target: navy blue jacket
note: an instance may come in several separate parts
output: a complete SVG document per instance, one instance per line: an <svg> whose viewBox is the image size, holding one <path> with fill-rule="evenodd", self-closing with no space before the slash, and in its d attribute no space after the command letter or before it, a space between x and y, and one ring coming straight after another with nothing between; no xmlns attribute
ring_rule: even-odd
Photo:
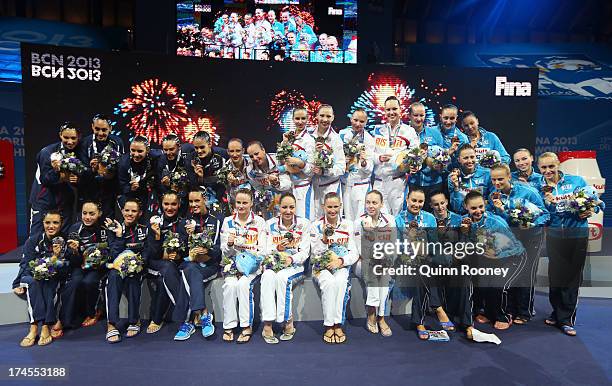
<svg viewBox="0 0 612 386"><path fill-rule="evenodd" d="M79 240L79 248L76 254L72 249L68 248L67 257L70 261L71 268L76 268L81 266L83 262L83 254L88 247L101 243L107 243L108 245L111 260L121 252L121 242L117 240L115 233L106 228L97 224L90 227L85 226L82 222L77 222L70 227L68 233L68 239L73 238Z"/></svg>
<svg viewBox="0 0 612 386"><path fill-rule="evenodd" d="M40 257L51 256L53 253L52 244L52 240L49 240L44 233L30 236L26 241L22 249L22 257L19 264L19 271L15 279L12 284L12 288L17 288L20 284L22 276L32 274L29 266L29 262ZM58 236L64 236L60 234Z"/></svg>
<svg viewBox="0 0 612 386"><path fill-rule="evenodd" d="M160 260L163 256L163 243L166 236L169 232L178 233L181 241L181 245L186 247L187 245L186 231L184 229L184 220L178 216L177 216L172 219L166 218L164 215L163 222L160 227L161 235L160 240L155 240L155 234L149 227L146 245L147 250L144 254L146 257L147 261L152 260ZM179 251L179 256L185 256L186 251Z"/></svg>

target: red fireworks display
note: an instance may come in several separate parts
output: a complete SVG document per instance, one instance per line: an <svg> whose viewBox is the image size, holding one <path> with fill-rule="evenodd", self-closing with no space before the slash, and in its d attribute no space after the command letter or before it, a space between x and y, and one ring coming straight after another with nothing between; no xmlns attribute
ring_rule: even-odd
<svg viewBox="0 0 612 386"><path fill-rule="evenodd" d="M273 97L270 104L270 114L272 119L285 131L294 128L292 117L293 110L298 107L303 107L307 109L308 113L308 126L313 126L316 124L315 119L317 110L321 104L320 100L315 99L308 101L303 94L295 90L282 90Z"/></svg>
<svg viewBox="0 0 612 386"><path fill-rule="evenodd" d="M123 100L115 110L115 114L127 119L126 126L131 132L132 136L139 135L145 136L153 143L160 144L163 137L171 133L176 134L184 141L190 141L198 130L208 131L214 143L217 144L219 137L216 127L211 117L187 109L193 105L193 101L186 100L184 95L179 92L178 88L171 83L155 78L146 80L131 87L131 95Z"/></svg>

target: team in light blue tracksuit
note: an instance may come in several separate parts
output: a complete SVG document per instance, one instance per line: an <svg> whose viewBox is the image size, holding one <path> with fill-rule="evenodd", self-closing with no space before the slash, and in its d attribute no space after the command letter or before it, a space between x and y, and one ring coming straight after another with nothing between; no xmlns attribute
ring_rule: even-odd
<svg viewBox="0 0 612 386"><path fill-rule="evenodd" d="M513 171L511 174L513 183L514 182L530 185L529 186L533 187L538 193L541 186L542 175L532 170L532 173L529 175L522 178L526 178L526 182L521 180L522 175L520 171Z"/></svg>
<svg viewBox="0 0 612 386"><path fill-rule="evenodd" d="M477 142L475 147L478 159L489 151L497 151L499 154L502 163L509 164L511 159L509 155L499 138L495 133L488 131L483 128L479 127L479 138Z"/></svg>
<svg viewBox="0 0 612 386"><path fill-rule="evenodd" d="M467 213L463 205L466 194L470 191L474 190L478 191L486 197L491 189L490 170L477 165L472 173L468 173L462 167L459 179L459 186L457 189L451 180L451 174L448 178L448 189L450 197L450 208L455 212L461 214Z"/></svg>
<svg viewBox="0 0 612 386"><path fill-rule="evenodd" d="M425 193L425 203L424 210L430 211L429 200L430 193L435 190L440 190L443 188L445 173L423 164L421 170L414 174L410 174L408 177L408 190L412 187L420 187ZM429 146L438 146L442 148L446 148L444 141L440 132L436 128L423 126L422 130L417 133L421 144L425 143Z"/></svg>

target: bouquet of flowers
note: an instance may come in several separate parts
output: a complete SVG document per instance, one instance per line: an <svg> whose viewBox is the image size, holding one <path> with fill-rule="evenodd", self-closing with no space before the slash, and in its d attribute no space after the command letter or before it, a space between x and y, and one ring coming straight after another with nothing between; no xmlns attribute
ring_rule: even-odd
<svg viewBox="0 0 612 386"><path fill-rule="evenodd" d="M348 255L348 250L344 246L336 244L332 244L326 251L319 255L314 256L312 259L312 269L314 274L317 275L322 271L327 269L327 265L333 260L338 257L342 257ZM336 270L336 269L329 271L333 274Z"/></svg>
<svg viewBox="0 0 612 386"><path fill-rule="evenodd" d="M182 248L179 234L174 232L167 232L164 239L162 246L162 247L167 253L176 252L180 251Z"/></svg>
<svg viewBox="0 0 612 386"><path fill-rule="evenodd" d="M398 153L394 161L393 166L394 170L403 173L409 172L411 168L421 169L422 165L425 160L427 153L420 148L416 146L415 148L404 150Z"/></svg>
<svg viewBox="0 0 612 386"><path fill-rule="evenodd" d="M118 165L119 159L121 155L111 146L107 145L99 155L99 164L103 167L110 172L114 171Z"/></svg>
<svg viewBox="0 0 612 386"><path fill-rule="evenodd" d="M479 162L480 166L484 167L485 168L491 168L497 164L501 162L501 160L500 156L498 152L494 150L489 150L491 151L488 151L480 157Z"/></svg>
<svg viewBox="0 0 612 386"><path fill-rule="evenodd" d="M284 141L277 143L276 157L279 163L284 163L285 160L293 155L293 143L295 140L295 131L291 130L286 133L287 141Z"/></svg>
<svg viewBox="0 0 612 386"><path fill-rule="evenodd" d="M229 184L228 179L229 175L232 173L233 169L229 162L228 162L215 172L215 176L216 176L220 184L226 185L227 186Z"/></svg>
<svg viewBox="0 0 612 386"><path fill-rule="evenodd" d="M131 277L142 271L144 267L144 261L140 254L138 254L128 249L118 255L112 263L107 263L107 268L114 269L118 271L121 278Z"/></svg>
<svg viewBox="0 0 612 386"><path fill-rule="evenodd" d="M31 271L32 275L35 280L48 280L54 277L64 265L66 265L65 260L56 258L55 256L48 256L44 257L40 257L30 261L28 265Z"/></svg>
<svg viewBox="0 0 612 386"><path fill-rule="evenodd" d="M333 153L327 148L324 148L319 151L315 152L314 157L314 165L324 170L331 169L329 168L333 167L334 161Z"/></svg>
<svg viewBox="0 0 612 386"><path fill-rule="evenodd" d="M569 200L568 205L569 211L573 213L578 215L586 212L593 209L598 206L603 205L603 203L600 199L595 189L591 186L577 188L574 192L573 197Z"/></svg>
<svg viewBox="0 0 612 386"><path fill-rule="evenodd" d="M514 225L518 225L523 227L530 228L534 226L534 220L540 215L541 211L538 207L533 204L529 202L526 202L522 205L517 205L515 208L510 210L509 215L510 220Z"/></svg>
<svg viewBox="0 0 612 386"><path fill-rule="evenodd" d="M347 170L350 171L354 165L359 161L360 157L360 152L365 146L359 142L359 138L356 136L352 138L347 142L343 144L343 148L347 165Z"/></svg>
<svg viewBox="0 0 612 386"><path fill-rule="evenodd" d="M451 162L451 157L448 151L438 146L433 145L428 150L428 156L432 159L433 163L433 168L441 170L446 170Z"/></svg>
<svg viewBox="0 0 612 386"><path fill-rule="evenodd" d="M274 210L276 195L273 190L260 188L256 188L254 192L254 206L257 210L257 211L261 213L266 212L271 212Z"/></svg>
<svg viewBox="0 0 612 386"><path fill-rule="evenodd" d="M188 241L189 255L184 258L187 261L192 261L196 256L192 252L193 249L200 247L209 250L213 247L214 243L211 236L208 232L202 232L200 233L194 233L189 236Z"/></svg>
<svg viewBox="0 0 612 386"><path fill-rule="evenodd" d="M174 171L170 173L170 186L173 191L178 192L185 190L189 186L189 181L187 171L183 168L177 167Z"/></svg>
<svg viewBox="0 0 612 386"><path fill-rule="evenodd" d="M240 273L239 272L236 266L236 263L234 259L230 257L226 256L225 255L222 259L221 263L222 271L223 275L230 276L236 275Z"/></svg>
<svg viewBox="0 0 612 386"><path fill-rule="evenodd" d="M479 228L476 232L476 243L481 244L485 252L495 253L494 256L489 257L495 259L499 252L507 247L512 245L512 240L505 234L500 232L492 231L488 229L483 228Z"/></svg>
<svg viewBox="0 0 612 386"><path fill-rule="evenodd" d="M273 253L264 257L262 264L265 270L273 270L274 272L278 272L286 267L284 263L286 257L291 255L287 252L283 252L275 251Z"/></svg>
<svg viewBox="0 0 612 386"><path fill-rule="evenodd" d="M82 269L93 269L95 270L106 264L109 258L109 252L107 243L100 243L87 247L83 253L83 262Z"/></svg>
<svg viewBox="0 0 612 386"><path fill-rule="evenodd" d="M61 159L60 170L62 172L69 173L74 175L81 176L88 168L76 157L74 153L68 153Z"/></svg>

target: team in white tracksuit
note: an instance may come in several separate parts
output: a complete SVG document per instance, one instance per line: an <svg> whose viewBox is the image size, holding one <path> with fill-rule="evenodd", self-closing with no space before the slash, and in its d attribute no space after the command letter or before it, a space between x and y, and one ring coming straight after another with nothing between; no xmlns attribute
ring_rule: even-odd
<svg viewBox="0 0 612 386"><path fill-rule="evenodd" d="M323 242L324 231L328 224L327 219L323 218L314 223L311 227L310 238L311 236L311 252L312 256L320 255L326 251L330 245L335 244L343 246L348 250L348 254L342 257L343 265L332 273L328 270L324 270L314 276L320 288L323 313L323 325L329 327L344 323L346 307L350 297L350 268L357 261L358 255L355 244L353 227L350 221L339 218L333 234L327 238L327 243Z"/></svg>
<svg viewBox="0 0 612 386"><path fill-rule="evenodd" d="M324 146L333 153L334 162L332 167L323 171L320 175L314 175L312 180L314 193L315 213L315 218L319 218L323 216L323 203L325 195L330 192L334 192L340 195L340 178L344 173L346 165L342 140L338 134L330 127L322 135L318 133L316 127L311 134L315 140L315 147L317 138L321 137L325 139Z"/></svg>
<svg viewBox="0 0 612 386"><path fill-rule="evenodd" d="M248 251L258 255L264 255L266 248L266 224L263 218L250 211L246 222L241 222L236 214L224 219L221 231L221 248L223 257L229 257L234 259L236 255L242 251ZM253 287L254 281L260 274L259 270L248 275L228 275L224 277L223 292L223 328L227 330L235 328L239 324L244 328L252 325L254 314ZM227 245L231 234L235 236L233 245ZM238 315L237 308L238 301Z"/></svg>
<svg viewBox="0 0 612 386"><path fill-rule="evenodd" d="M356 265L356 271L360 271L361 276L368 279L366 280L367 291L366 306L376 307L376 315L382 317L390 315L390 308L388 304L389 297L393 288L394 280L389 276L374 276L371 270L366 264L384 264L382 260L375 260L372 256L371 246L376 242L392 242L397 239L396 232L395 221L393 217L388 214L383 213L379 213L377 220L373 220L369 214L364 214L354 221L354 226L355 242L358 254L361 258ZM364 238L368 238L367 242L363 244Z"/></svg>
<svg viewBox="0 0 612 386"><path fill-rule="evenodd" d="M374 162L374 139L371 134L365 131L361 127L361 132L356 133L351 126L340 131L340 137L343 143L348 143L357 135L359 143L365 147L365 158L357 160L353 165L349 165L347 171L341 178L343 188L342 192L344 215L349 221L353 221L361 215L364 211L365 196L370 187L370 183Z"/></svg>
<svg viewBox="0 0 612 386"><path fill-rule="evenodd" d="M266 254L271 254L275 251L281 250L289 253L292 261L291 265L277 272L270 269L264 271L261 277L261 290L260 303L262 314L262 320L266 322L275 321L279 323L286 322L292 319L292 292L293 286L304 278L304 262L309 257L310 247L310 222L306 219L294 216L291 225L285 226L280 215L267 221L266 225L267 233L267 249ZM287 248L280 246L284 238L290 240ZM287 237L289 233L292 237Z"/></svg>
<svg viewBox="0 0 612 386"><path fill-rule="evenodd" d="M405 199L404 195L405 191L405 174L394 171L392 164L400 151L412 148L419 145L419 139L414 129L407 125L400 122L396 127L392 128L388 123L375 127L372 133L375 141L374 160L374 181L373 188L380 191L385 198L385 210L389 213L395 216L401 212ZM386 155L390 156L389 160L385 162L381 161L381 157Z"/></svg>

